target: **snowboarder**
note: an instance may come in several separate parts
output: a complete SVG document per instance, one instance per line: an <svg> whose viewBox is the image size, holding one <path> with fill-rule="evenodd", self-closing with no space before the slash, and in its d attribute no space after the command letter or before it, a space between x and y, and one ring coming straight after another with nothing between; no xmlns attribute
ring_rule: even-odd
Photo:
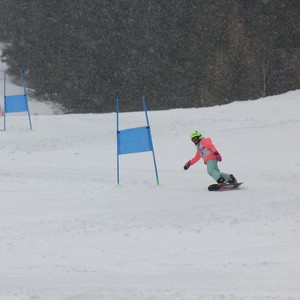
<svg viewBox="0 0 300 300"><path fill-rule="evenodd" d="M232 183L237 183L237 181L233 175L221 172L220 171L217 163L223 161L221 156L213 144L211 138L204 138L200 132L195 131L190 134L191 141L195 144L197 151L195 156L184 165L184 170L186 170L192 165L199 161L202 156L204 162L207 166L207 171L210 176L219 184Z"/></svg>

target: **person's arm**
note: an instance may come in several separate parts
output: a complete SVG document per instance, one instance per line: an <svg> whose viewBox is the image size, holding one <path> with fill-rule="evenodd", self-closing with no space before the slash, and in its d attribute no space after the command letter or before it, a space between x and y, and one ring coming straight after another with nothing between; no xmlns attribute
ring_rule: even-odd
<svg viewBox="0 0 300 300"><path fill-rule="evenodd" d="M194 157L189 161L191 165L192 165L199 161L201 157L199 152L197 151Z"/></svg>
<svg viewBox="0 0 300 300"><path fill-rule="evenodd" d="M201 157L199 152L197 151L195 156L184 165L184 170L186 170L192 165L199 161Z"/></svg>

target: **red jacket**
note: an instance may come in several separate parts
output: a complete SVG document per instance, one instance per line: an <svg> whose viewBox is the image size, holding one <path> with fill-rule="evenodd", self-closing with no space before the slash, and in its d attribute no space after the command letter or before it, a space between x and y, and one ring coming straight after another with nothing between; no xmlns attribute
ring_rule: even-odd
<svg viewBox="0 0 300 300"><path fill-rule="evenodd" d="M202 156L203 159L205 164L207 164L207 161L212 160L212 159L217 160L217 158L214 152L218 152L214 145L212 143L211 138L202 138L199 143L196 145L197 151L196 155L190 160L190 164L192 165L199 161Z"/></svg>

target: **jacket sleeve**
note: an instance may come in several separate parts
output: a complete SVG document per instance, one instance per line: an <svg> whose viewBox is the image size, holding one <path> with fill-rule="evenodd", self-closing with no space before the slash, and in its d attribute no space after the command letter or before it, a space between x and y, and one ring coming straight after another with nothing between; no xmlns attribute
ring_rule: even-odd
<svg viewBox="0 0 300 300"><path fill-rule="evenodd" d="M190 164L192 165L199 161L201 157L199 152L197 150L197 152L194 157L190 160Z"/></svg>

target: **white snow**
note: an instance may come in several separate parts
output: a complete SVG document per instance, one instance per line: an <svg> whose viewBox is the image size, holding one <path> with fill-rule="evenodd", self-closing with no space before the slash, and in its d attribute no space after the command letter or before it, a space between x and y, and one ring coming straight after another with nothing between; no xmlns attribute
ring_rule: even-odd
<svg viewBox="0 0 300 300"><path fill-rule="evenodd" d="M207 108L151 111L151 102L147 102L160 181L157 186L151 152L120 156L121 185L116 185L116 113L75 115L32 115L33 131L29 130L27 116L7 115L7 130L0 132L1 176L0 225L0 300L158 300L162 299L183 300L300 300L300 193L298 185L300 181L299 139L300 127L300 91L293 91L283 95ZM222 171L233 173L239 181L245 182L241 189L227 192L209 192L206 187L214 181L206 173L202 160L185 172L182 165L196 153L189 139L190 131L198 130L212 138L224 160L219 165ZM144 112L120 113L120 129L146 125Z"/></svg>

